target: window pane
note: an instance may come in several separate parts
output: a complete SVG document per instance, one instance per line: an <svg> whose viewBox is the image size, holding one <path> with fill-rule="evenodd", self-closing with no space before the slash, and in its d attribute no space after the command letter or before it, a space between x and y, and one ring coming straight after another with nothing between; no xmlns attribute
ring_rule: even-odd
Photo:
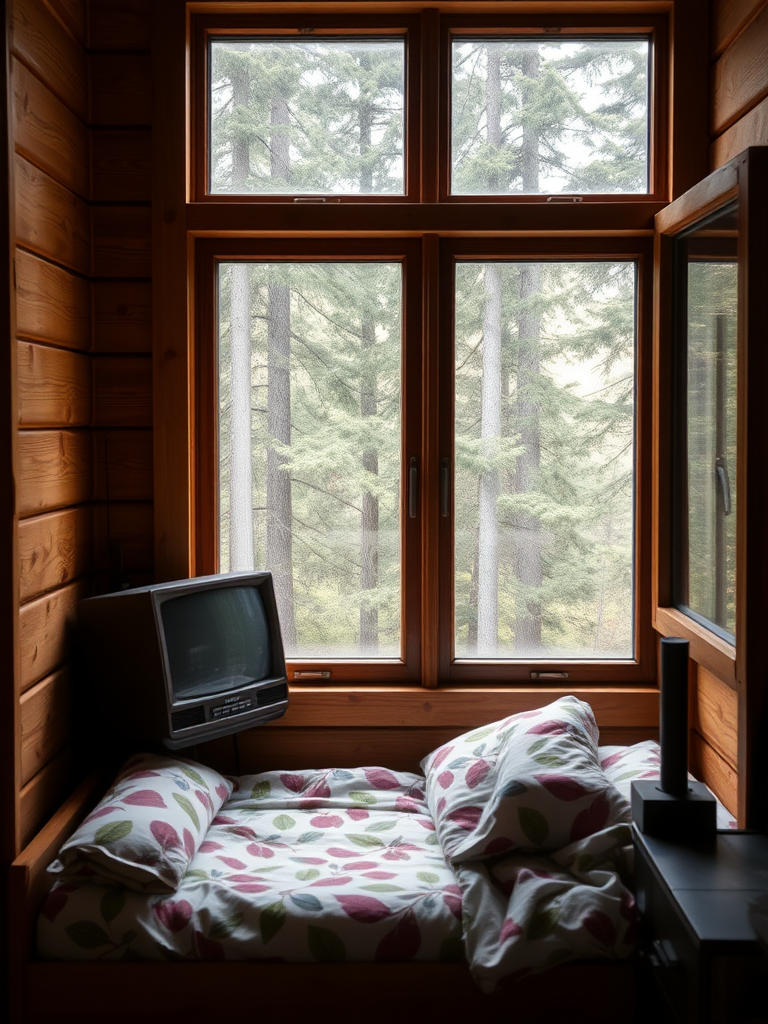
<svg viewBox="0 0 768 1024"><path fill-rule="evenodd" d="M687 298L682 341L685 347L684 376L677 384L683 390L679 405L686 410L684 430L684 458L675 493L676 521L681 528L680 543L674 546L676 565L676 603L695 617L733 641L736 625L735 577L736 573L737 357L737 313L738 281L736 204L732 205L684 236L677 244L682 259L681 270L687 282Z"/></svg>
<svg viewBox="0 0 768 1024"><path fill-rule="evenodd" d="M273 574L286 654L290 658L400 657L401 650L400 489L401 361L401 267L399 263L221 263L219 266L219 369L220 571L266 568Z"/></svg>
<svg viewBox="0 0 768 1024"><path fill-rule="evenodd" d="M451 192L459 195L591 193L644 193L648 191L649 42L637 39L563 40L457 39L453 44Z"/></svg>
<svg viewBox="0 0 768 1024"><path fill-rule="evenodd" d="M210 193L259 194L404 194L404 40L294 39L241 38L211 42L210 131Z"/></svg>
<svg viewBox="0 0 768 1024"><path fill-rule="evenodd" d="M588 261L563 263L459 262L456 272L455 395L455 654L456 658L583 659L631 658L633 654L633 540L635 264Z"/></svg>

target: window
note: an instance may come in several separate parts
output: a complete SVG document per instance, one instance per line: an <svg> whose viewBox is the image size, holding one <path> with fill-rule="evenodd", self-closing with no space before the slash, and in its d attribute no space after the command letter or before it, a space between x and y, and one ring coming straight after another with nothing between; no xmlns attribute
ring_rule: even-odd
<svg viewBox="0 0 768 1024"><path fill-rule="evenodd" d="M267 566L274 575L292 677L337 682L505 683L567 679L574 683L641 681L655 676L649 615L650 553L644 534L649 486L651 246L649 219L665 198L669 172L667 147L666 21L661 15L527 14L466 15L382 4L374 14L266 13L251 17L202 13L192 17L192 166L187 228L195 241L195 572Z"/></svg>

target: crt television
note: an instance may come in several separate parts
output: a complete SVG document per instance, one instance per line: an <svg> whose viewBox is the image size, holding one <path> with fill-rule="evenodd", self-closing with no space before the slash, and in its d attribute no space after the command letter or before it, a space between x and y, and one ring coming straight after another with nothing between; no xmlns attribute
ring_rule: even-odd
<svg viewBox="0 0 768 1024"><path fill-rule="evenodd" d="M246 729L282 715L288 706L288 687L283 647L271 572L239 572L161 583L97 596L80 601L78 612L78 636L83 667L88 679L88 710L98 733L136 743L153 744L178 749Z"/></svg>

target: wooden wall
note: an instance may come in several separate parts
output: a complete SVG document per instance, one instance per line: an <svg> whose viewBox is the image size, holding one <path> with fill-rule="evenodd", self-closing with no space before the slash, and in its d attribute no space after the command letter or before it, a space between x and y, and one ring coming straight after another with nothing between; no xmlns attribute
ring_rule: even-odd
<svg viewBox="0 0 768 1024"><path fill-rule="evenodd" d="M12 846L25 844L66 791L87 759L72 741L72 623L77 601L95 591L148 580L153 570L150 172L151 168L151 86L148 0L12 0L8 13L14 223L17 450L18 653L15 676L17 738Z"/></svg>

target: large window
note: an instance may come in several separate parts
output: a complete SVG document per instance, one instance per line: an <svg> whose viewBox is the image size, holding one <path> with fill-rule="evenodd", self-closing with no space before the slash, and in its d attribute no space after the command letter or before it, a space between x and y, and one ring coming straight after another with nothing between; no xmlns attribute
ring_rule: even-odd
<svg viewBox="0 0 768 1024"><path fill-rule="evenodd" d="M540 15L464 17L432 11L388 12L386 3L374 15L201 16L193 19L192 221L196 242L197 507L200 511L196 572L268 567L274 575L287 656L296 680L445 683L545 679L626 682L650 677L649 554L641 526L649 472L647 364L651 244L645 227L666 186L664 19L632 16L544 18Z"/></svg>

